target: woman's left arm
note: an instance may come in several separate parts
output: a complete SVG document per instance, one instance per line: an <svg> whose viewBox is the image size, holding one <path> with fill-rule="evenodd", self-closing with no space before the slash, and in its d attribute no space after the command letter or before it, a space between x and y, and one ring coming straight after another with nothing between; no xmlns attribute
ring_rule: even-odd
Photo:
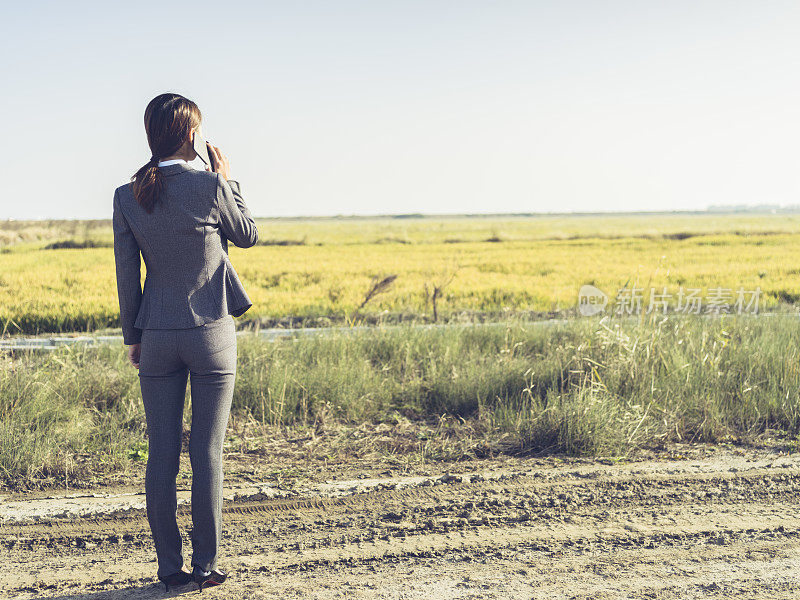
<svg viewBox="0 0 800 600"><path fill-rule="evenodd" d="M131 229L121 210L118 191L115 192L113 203L113 228L117 286L120 310L120 319L123 335L124 344L129 345L140 344L142 330L133 326L137 317L142 297L142 291L140 281L141 258L139 246Z"/></svg>

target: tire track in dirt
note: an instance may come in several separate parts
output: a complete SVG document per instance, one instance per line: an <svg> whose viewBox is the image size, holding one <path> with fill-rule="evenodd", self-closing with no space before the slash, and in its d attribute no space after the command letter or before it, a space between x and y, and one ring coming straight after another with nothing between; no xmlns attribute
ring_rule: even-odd
<svg viewBox="0 0 800 600"><path fill-rule="evenodd" d="M468 496L480 507L521 508L528 516L516 517L526 520L543 511L546 518L552 513L585 505L600 506L634 504L641 506L672 504L690 499L697 504L723 497L730 499L746 497L752 500L787 498L794 499L800 486L800 470L775 471L758 469L745 474L717 473L616 476L592 479L568 478L552 481L539 481L536 476L516 475L501 481L453 482L437 486L378 490L340 497L277 499L228 503L222 508L228 522L250 521L259 515L279 515L286 512L312 514L319 512L334 513L357 511L386 505L415 503L417 508L434 506L445 512L448 506L463 513ZM109 531L115 534L136 532L148 527L144 511L126 511L103 516L0 526L0 545L18 544L22 539L30 540L89 535ZM183 526L191 525L190 507L181 505L178 510L179 523Z"/></svg>
<svg viewBox="0 0 800 600"><path fill-rule="evenodd" d="M225 505L222 563L236 574L222 597L258 598L280 593L286 599L288 590L312 586L296 597L340 598L342 581L349 581L353 597L398 598L401 591L413 597L553 598L563 591L565 598L646 597L737 597L746 591L749 597L776 598L797 588L800 565L800 468L752 469L745 472L630 472L617 468L611 473L519 473L497 481L454 477L436 485L375 490L338 497L288 498L233 502ZM0 526L0 551L6 561L19 566L0 575L0 594L9 597L162 598L153 581L152 543L145 515L140 511L94 518ZM191 526L189 508L180 508L179 522L184 530ZM421 585L425 569L438 573L435 585ZM59 555L61 563L53 567L52 556ZM412 569L415 575L397 571Z"/></svg>

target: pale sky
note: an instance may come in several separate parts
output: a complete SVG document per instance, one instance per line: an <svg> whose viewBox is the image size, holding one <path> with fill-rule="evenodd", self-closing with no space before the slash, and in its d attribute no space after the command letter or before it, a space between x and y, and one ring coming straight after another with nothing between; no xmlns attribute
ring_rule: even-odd
<svg viewBox="0 0 800 600"><path fill-rule="evenodd" d="M763 0L555 1L468 0L188 2L33 2L5 3L0 20L0 175L0 218L111 218L113 191L150 158L143 125L143 110L152 97L170 90L194 99L204 114L204 134L230 157L232 178L240 181L246 202L255 216L653 210L703 209L710 204L800 204L800 1Z"/></svg>

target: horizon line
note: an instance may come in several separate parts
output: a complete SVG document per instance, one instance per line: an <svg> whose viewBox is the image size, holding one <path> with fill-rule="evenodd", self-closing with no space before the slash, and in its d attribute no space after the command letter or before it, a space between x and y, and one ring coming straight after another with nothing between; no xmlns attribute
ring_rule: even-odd
<svg viewBox="0 0 800 600"><path fill-rule="evenodd" d="M777 205L711 205L704 209L643 210L575 211L467 213L432 213L412 212L408 213L344 214L272 216L254 216L253 219L268 220L361 219L379 219L383 218L396 219L457 218L520 217L555 216L635 216L681 214L689 215L712 214L734 214L749 213L753 214L800 213L800 204L783 206ZM44 221L111 221L111 216L104 218L62 218L52 217L30 218L20 218L8 217L1 220L5 222Z"/></svg>

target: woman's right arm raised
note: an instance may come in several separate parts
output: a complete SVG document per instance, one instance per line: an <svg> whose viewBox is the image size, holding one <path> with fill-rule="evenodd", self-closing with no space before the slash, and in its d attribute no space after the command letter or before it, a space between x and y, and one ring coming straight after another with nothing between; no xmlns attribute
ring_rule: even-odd
<svg viewBox="0 0 800 600"><path fill-rule="evenodd" d="M229 168L227 159L216 147L209 145L209 153L214 163L214 170L217 174L216 197L220 220L220 226L227 239L239 247L246 248L254 246L258 240L258 231L254 220L242 197L239 182L229 179Z"/></svg>

